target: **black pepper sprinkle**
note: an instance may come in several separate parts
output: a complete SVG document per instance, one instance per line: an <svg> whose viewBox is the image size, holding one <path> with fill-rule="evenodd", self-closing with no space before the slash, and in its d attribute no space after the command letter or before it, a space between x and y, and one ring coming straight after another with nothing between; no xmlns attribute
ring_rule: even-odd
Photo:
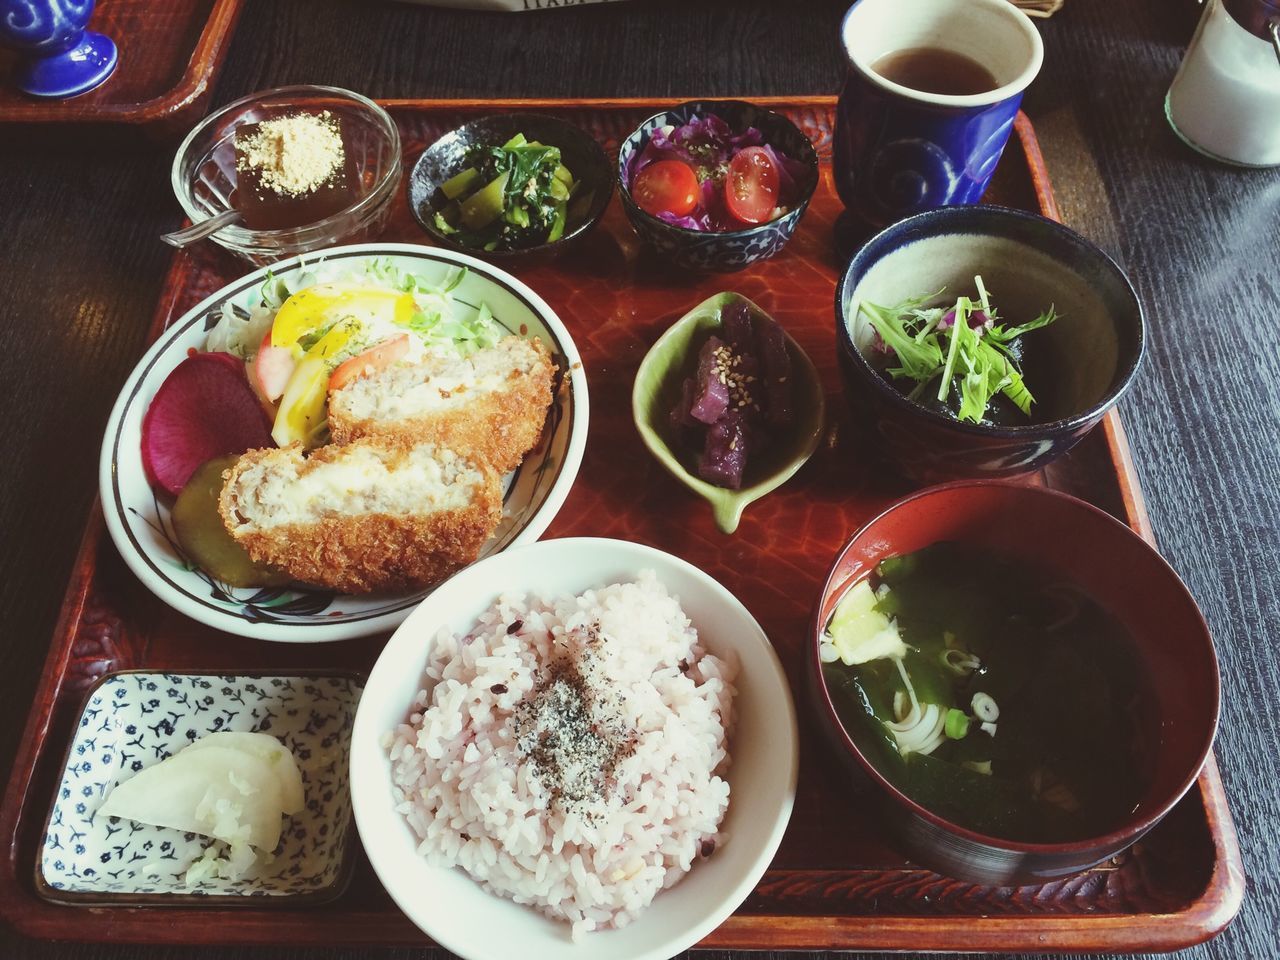
<svg viewBox="0 0 1280 960"><path fill-rule="evenodd" d="M505 694L508 690L507 684L497 683L492 685L490 689L491 693L496 694Z"/></svg>
<svg viewBox="0 0 1280 960"><path fill-rule="evenodd" d="M594 823L599 817L598 803L609 800L618 785L613 773L619 763L634 752L637 736L625 726L617 704L617 694L601 671L598 652L604 641L597 624L564 637L564 653L540 672L534 690L514 708L511 721L518 751L532 762L540 784L550 795L552 801Z"/></svg>
<svg viewBox="0 0 1280 960"><path fill-rule="evenodd" d="M508 626L506 631L507 635L512 635L518 632L523 626L523 621L518 619L517 619Z"/></svg>
<svg viewBox="0 0 1280 960"><path fill-rule="evenodd" d="M681 673L686 673L690 670L690 665L687 659L682 659L679 663L678 667Z"/></svg>
<svg viewBox="0 0 1280 960"><path fill-rule="evenodd" d="M701 844L700 853L703 858L709 857L714 851L716 847L716 843L714 839L704 839Z"/></svg>
<svg viewBox="0 0 1280 960"><path fill-rule="evenodd" d="M461 832L460 837L464 842L468 842L472 839L470 835L465 832Z"/></svg>

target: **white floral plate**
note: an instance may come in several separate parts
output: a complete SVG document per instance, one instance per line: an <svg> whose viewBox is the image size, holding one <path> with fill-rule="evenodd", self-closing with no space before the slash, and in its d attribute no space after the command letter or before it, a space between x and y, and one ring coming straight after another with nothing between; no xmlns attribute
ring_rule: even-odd
<svg viewBox="0 0 1280 960"><path fill-rule="evenodd" d="M483 558L513 545L535 541L553 520L576 478L585 446L588 422L587 382L575 344L555 312L526 285L498 268L460 253L409 244L381 243L341 247L293 258L254 272L216 292L179 319L153 344L127 380L108 422L100 462L100 494L108 531L130 569L161 599L187 616L228 633L274 641L311 642L339 640L393 630L430 590L396 595L351 596L304 588L232 588L186 561L174 536L167 504L155 495L145 478L140 450L141 422L156 392L172 369L193 349L203 349L206 334L226 302L244 310L258 302L259 290L268 271L285 280L322 262L336 266L348 261L354 270L373 258L389 258L396 266L438 283L462 265L470 271L452 297L462 305L488 304L496 321L510 332L544 341L556 361L560 380L540 443L505 480L504 519L479 555Z"/></svg>
<svg viewBox="0 0 1280 960"><path fill-rule="evenodd" d="M363 682L346 674L276 675L174 674L125 670L105 676L91 690L79 720L50 813L36 871L36 888L45 898L64 903L190 904L193 898L262 906L264 897L287 898L288 903L328 901L338 896L349 881L355 857L349 784L351 730ZM212 841L194 834L94 814L116 784L177 752L202 735L221 731L263 732L277 737L292 751L303 778L305 808L285 822L280 845L269 862L259 862L240 880L206 879L189 888L185 872Z"/></svg>

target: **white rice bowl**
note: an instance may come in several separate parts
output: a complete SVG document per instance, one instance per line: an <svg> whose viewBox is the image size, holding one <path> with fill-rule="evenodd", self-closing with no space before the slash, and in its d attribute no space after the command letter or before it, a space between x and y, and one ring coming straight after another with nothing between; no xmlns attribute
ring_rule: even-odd
<svg viewBox="0 0 1280 960"><path fill-rule="evenodd" d="M793 705L778 659L757 623L731 594L705 574L671 555L623 541L579 539L539 543L491 557L452 578L423 603L390 639L365 688L353 734L352 787L357 824L372 865L393 899L420 928L443 946L470 960L554 958L664 960L696 943L726 918L758 882L781 840L795 796L797 740ZM609 692L606 699L632 737L609 756L607 790L593 791L604 779L578 776L553 803L532 760L517 766L511 719L513 706L539 690L537 663L552 656L555 641L563 648L591 644ZM628 641L584 639L595 623L601 635ZM731 716L727 744L720 716ZM594 753L578 771L593 769Z"/></svg>

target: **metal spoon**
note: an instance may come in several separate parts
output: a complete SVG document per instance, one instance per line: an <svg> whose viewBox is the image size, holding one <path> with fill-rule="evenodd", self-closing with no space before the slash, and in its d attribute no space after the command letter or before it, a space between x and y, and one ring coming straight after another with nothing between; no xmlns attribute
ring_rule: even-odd
<svg viewBox="0 0 1280 960"><path fill-rule="evenodd" d="M181 248L207 237L221 229L240 221L242 216L239 211L234 209L229 209L179 230L160 235L163 241L175 247Z"/></svg>

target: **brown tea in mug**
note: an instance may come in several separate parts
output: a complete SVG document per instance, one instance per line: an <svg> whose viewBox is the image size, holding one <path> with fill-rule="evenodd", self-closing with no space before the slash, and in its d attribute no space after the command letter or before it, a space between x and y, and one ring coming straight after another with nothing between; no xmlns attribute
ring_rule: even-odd
<svg viewBox="0 0 1280 960"><path fill-rule="evenodd" d="M881 57L871 66L874 71L887 80L920 92L941 95L961 96L985 93L994 90L1000 85L994 76L984 65L962 53L935 47L917 47L892 52Z"/></svg>

